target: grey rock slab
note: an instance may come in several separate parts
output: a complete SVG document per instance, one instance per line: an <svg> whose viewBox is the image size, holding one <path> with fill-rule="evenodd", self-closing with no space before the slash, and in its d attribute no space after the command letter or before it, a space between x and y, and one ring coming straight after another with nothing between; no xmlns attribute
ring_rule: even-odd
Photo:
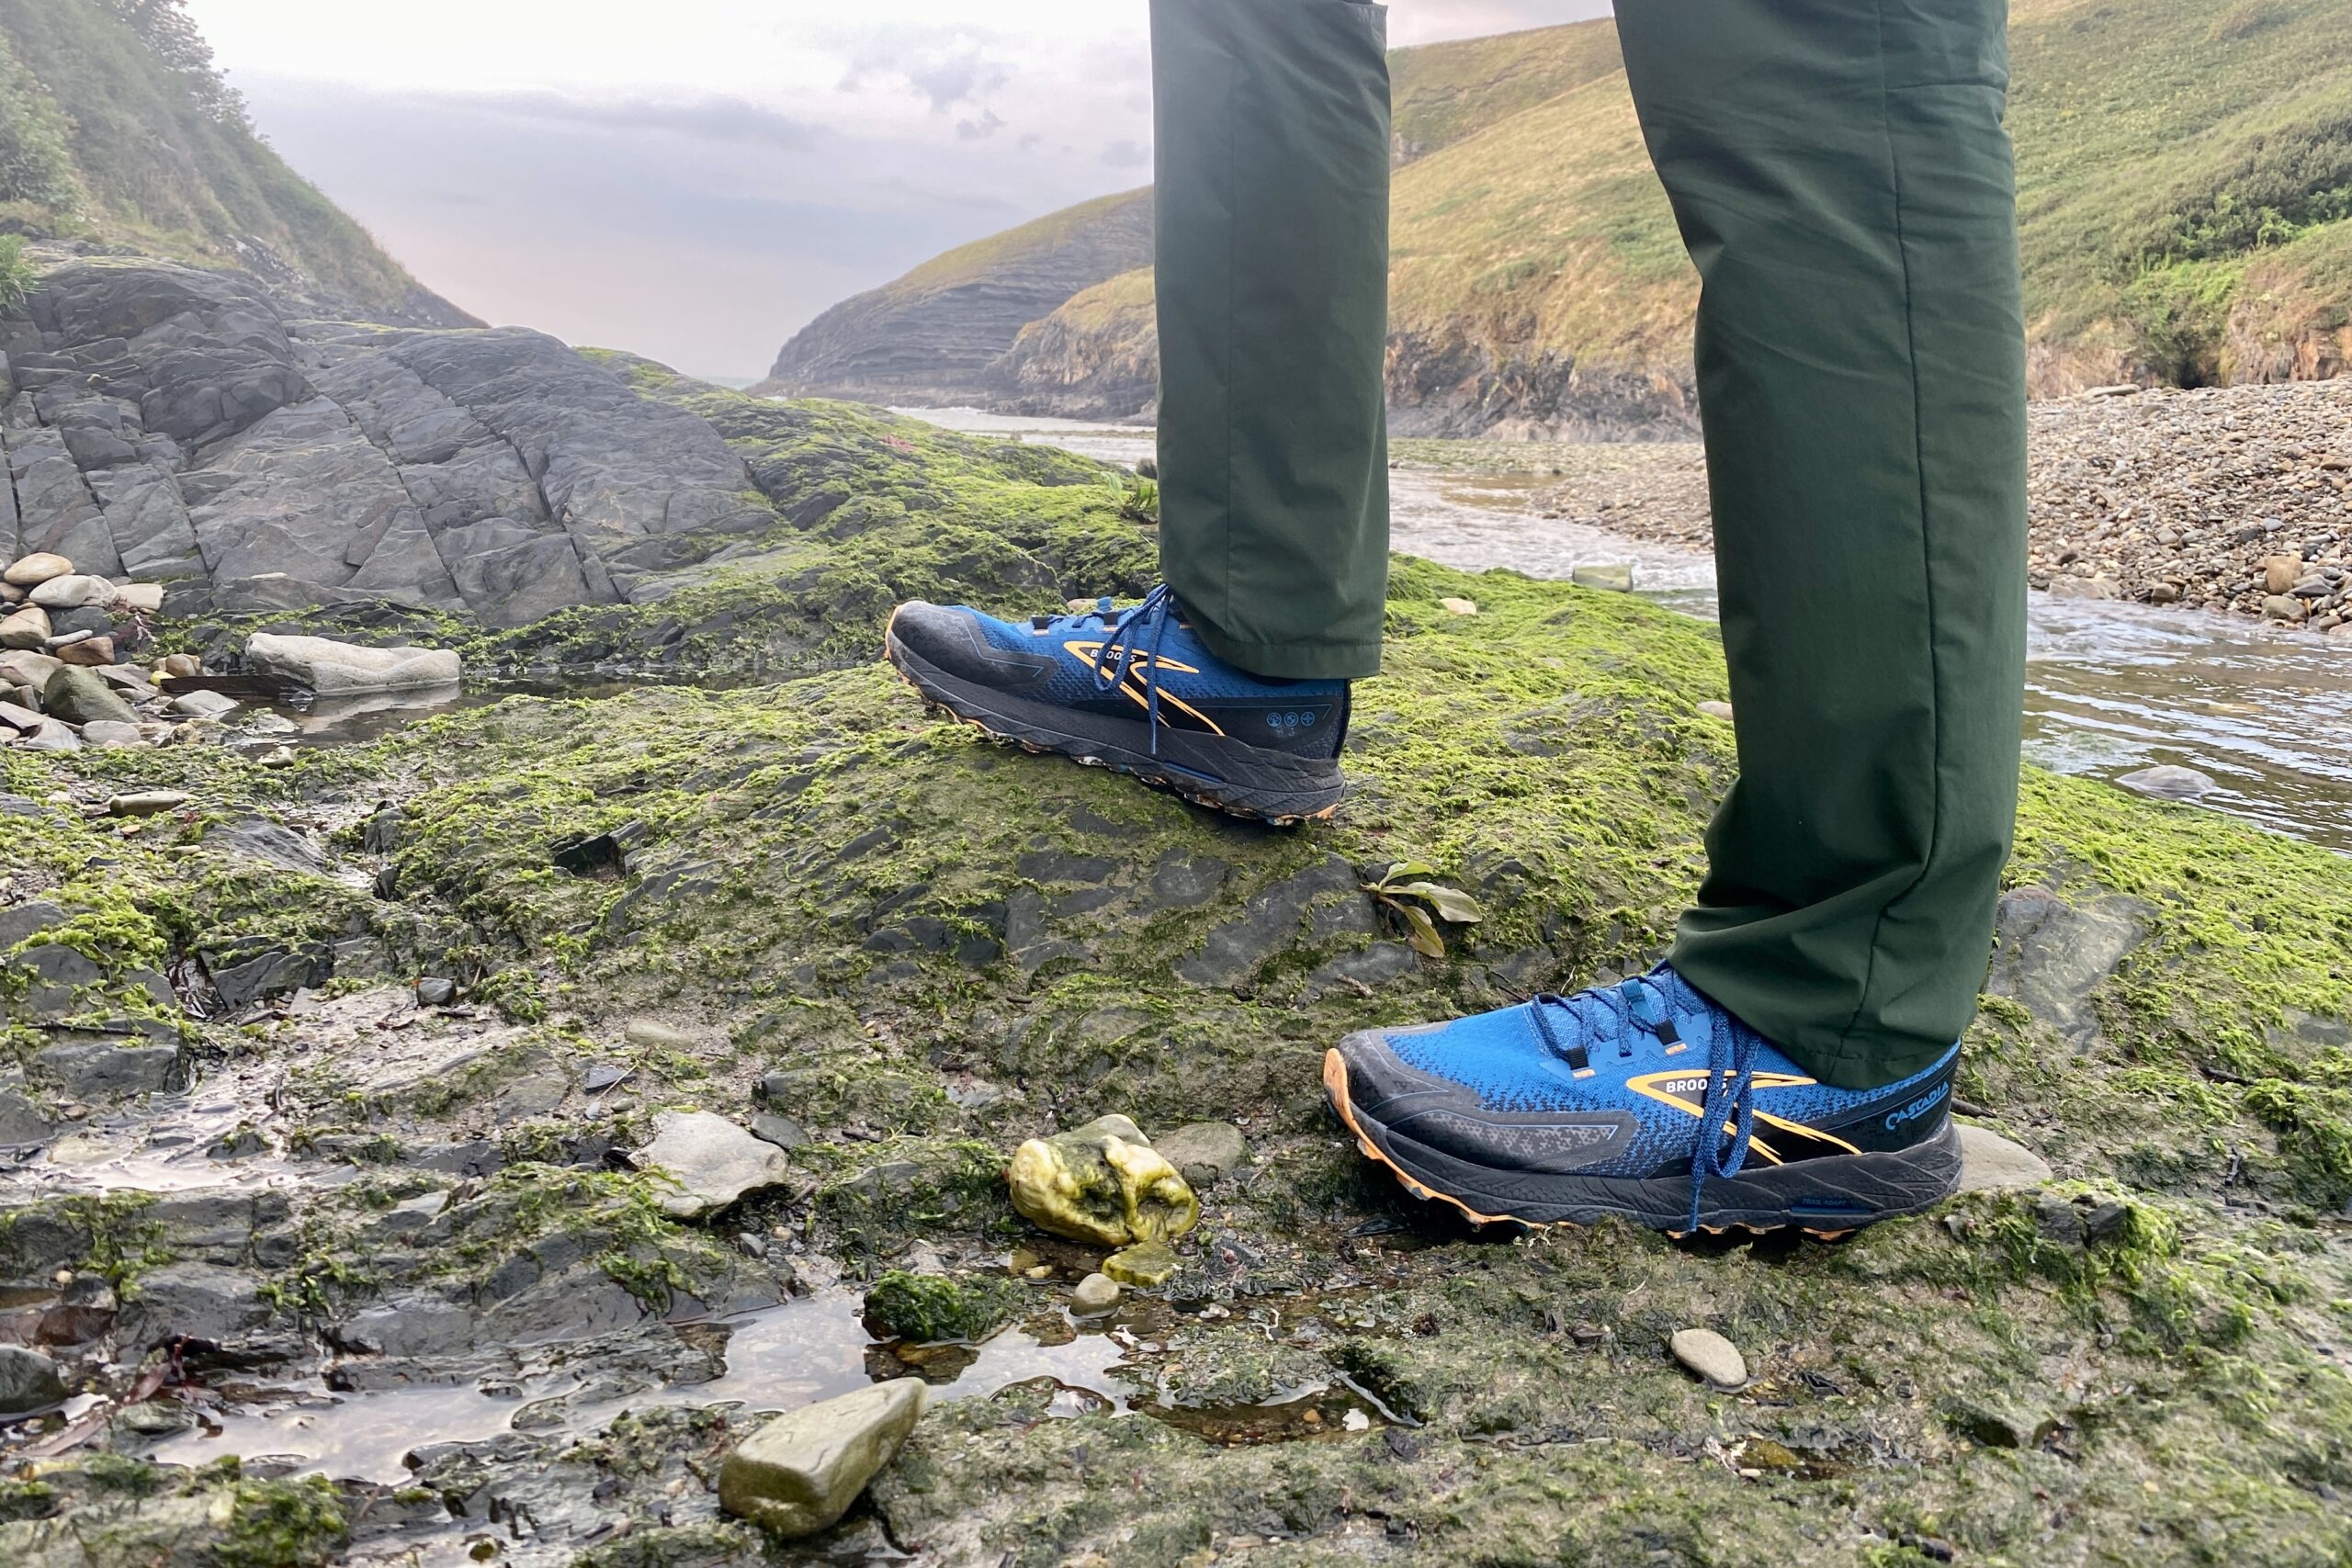
<svg viewBox="0 0 2352 1568"><path fill-rule="evenodd" d="M659 1195L662 1211L676 1218L692 1219L722 1210L751 1192L790 1184L794 1171L782 1148L760 1139L728 1119L707 1111L670 1112L658 1117L654 1139L630 1156L637 1168L664 1173L678 1186Z"/></svg>
<svg viewBox="0 0 2352 1568"><path fill-rule="evenodd" d="M1744 1356L1733 1343L1717 1332L1702 1328L1686 1328L1673 1333L1668 1341L1669 1351L1679 1363L1713 1387L1727 1391L1744 1386L1749 1378Z"/></svg>
<svg viewBox="0 0 2352 1568"><path fill-rule="evenodd" d="M61 753L78 752L82 748L82 742L73 729L61 720L48 720L39 728L22 737L18 743L28 750Z"/></svg>
<svg viewBox="0 0 2352 1568"><path fill-rule="evenodd" d="M0 1087L0 1147L25 1147L47 1143L56 1128L37 1104L17 1089Z"/></svg>
<svg viewBox="0 0 2352 1568"><path fill-rule="evenodd" d="M2139 900L2114 895L2076 906L2044 888L2028 886L2004 896L1996 908L1996 946L1986 987L1992 994L2014 999L2071 1043L2086 1041L2098 1028L2093 996L2143 938L2154 912Z"/></svg>
<svg viewBox="0 0 2352 1568"><path fill-rule="evenodd" d="M446 685L458 682L462 674L459 658L453 650L410 648L372 649L326 638L257 633L248 639L244 654L248 665L258 672L283 676L308 687L322 697L368 693L409 690Z"/></svg>
<svg viewBox="0 0 2352 1568"><path fill-rule="evenodd" d="M103 722L136 724L137 713L108 682L91 670L62 664L49 678L42 689L43 709L52 716L77 725Z"/></svg>
<svg viewBox="0 0 2352 1568"><path fill-rule="evenodd" d="M1184 1124L1152 1141L1152 1146L1196 1188L1214 1184L1251 1161L1252 1156L1246 1139L1238 1128L1223 1121Z"/></svg>
<svg viewBox="0 0 2352 1568"><path fill-rule="evenodd" d="M1371 931L1372 912L1353 867L1334 854L1250 897L1240 917L1211 930L1201 953L1176 965L1180 976L1197 985L1231 986L1249 978L1268 959L1303 942L1348 930ZM1324 919L1310 919L1318 911L1329 912Z"/></svg>
<svg viewBox="0 0 2352 1568"><path fill-rule="evenodd" d="M721 1464L718 1484L721 1507L782 1536L794 1539L817 1533L839 1520L874 1476L894 1458L914 1428L925 1404L926 1385L918 1378L900 1378L799 1408L761 1427L737 1446Z"/></svg>
<svg viewBox="0 0 2352 1568"><path fill-rule="evenodd" d="M267 1325L273 1310L260 1295L261 1279L243 1271L199 1262L175 1261L141 1274L137 1297L126 1305L124 1325L127 1337L141 1350L182 1337L226 1347L238 1345Z"/></svg>
<svg viewBox="0 0 2352 1568"><path fill-rule="evenodd" d="M331 864L326 855L303 836L277 823L257 816L209 825L199 840L207 849L259 861L293 872L324 874Z"/></svg>
<svg viewBox="0 0 2352 1568"><path fill-rule="evenodd" d="M95 1100L161 1091L171 1087L179 1070L180 1052L172 1045L119 1045L96 1041L53 1045L35 1055L31 1071L54 1081L67 1093L78 1099Z"/></svg>
<svg viewBox="0 0 2352 1568"><path fill-rule="evenodd" d="M51 1408L65 1400L67 1390L60 1370L47 1355L21 1346L0 1346L0 1416L18 1416Z"/></svg>
<svg viewBox="0 0 2352 1568"><path fill-rule="evenodd" d="M781 1149L788 1150L804 1145L810 1141L809 1135L798 1122L790 1117L768 1112L753 1114L750 1122L750 1129L754 1136Z"/></svg>
<svg viewBox="0 0 2352 1568"><path fill-rule="evenodd" d="M2027 1190L2041 1187L2053 1177L2052 1168L2028 1148L1986 1129L1960 1122L1956 1127L1963 1162L1959 1192L2000 1192Z"/></svg>

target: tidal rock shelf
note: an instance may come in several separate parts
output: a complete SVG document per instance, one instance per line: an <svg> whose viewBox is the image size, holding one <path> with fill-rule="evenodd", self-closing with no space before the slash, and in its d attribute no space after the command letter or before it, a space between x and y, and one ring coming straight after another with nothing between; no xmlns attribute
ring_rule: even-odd
<svg viewBox="0 0 2352 1568"><path fill-rule="evenodd" d="M1360 689L1355 799L1332 826L1288 834L1223 821L1101 773L994 748L940 722L873 663L723 691L643 687L590 698L515 696L277 767L220 746L0 755L0 961L11 1055L0 1090L0 1275L15 1335L50 1358L70 1403L7 1428L0 1559L81 1563L84 1540L170 1529L205 1552L268 1526L298 1563L461 1553L485 1537L512 1562L753 1562L912 1548L941 1563L1181 1561L1204 1550L1295 1561L2091 1561L2114 1540L2149 1561L2325 1562L2352 1549L2352 1392L2341 1303L2352 1297L2352 862L2190 808L2030 772L1995 960L1957 1084L1963 1116L2028 1153L1937 1212L1828 1247L1778 1238L1679 1245L1630 1229L1475 1235L1409 1200L1322 1120L1315 1067L1330 1040L1626 974L1655 955L1701 869L1703 824L1735 765L1711 630L1625 595L1400 562L1384 676ZM753 1333L840 1291L891 1315L854 1375L922 1378L942 1392L836 1526L789 1550L722 1509L717 1475L760 1415L849 1390L831 1381L743 1396ZM1006 1181L1017 1148L1124 1116L1199 1204L1157 1270L1101 1310L1114 1246L1033 1231ZM241 1416L315 1376L338 1397L454 1388L500 1426L414 1433L400 1483L301 1456L300 1427ZM826 410L843 462L1112 540L1102 491L1020 481L958 446L910 454ZM1397 859L1424 860L1486 909L1433 960L1414 953L1363 886ZM687 1116L757 1173L687 1214L653 1145ZM983 603L1018 597L1010 547L919 564ZM1746 1381L1725 1390L1684 1369L1670 1345L1695 1329L1736 1347ZM808 599L731 625L745 648L810 625ZM249 1466L229 1475L192 1433L226 1412ZM110 816L107 802L168 791L202 807ZM575 872L558 852L601 837L615 852ZM867 533L802 544L854 556ZM911 525L867 500L876 533ZM871 632L851 599L838 635Z"/></svg>

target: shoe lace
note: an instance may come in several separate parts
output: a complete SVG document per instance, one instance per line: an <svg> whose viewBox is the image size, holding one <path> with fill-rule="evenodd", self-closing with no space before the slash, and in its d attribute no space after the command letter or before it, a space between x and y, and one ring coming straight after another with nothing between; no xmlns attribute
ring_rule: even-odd
<svg viewBox="0 0 2352 1568"><path fill-rule="evenodd" d="M1743 1168L1751 1145L1755 1112L1752 1090L1762 1038L1735 1019L1706 1007L1696 1010L1708 1021L1708 1087L1701 1111L1701 1126L1691 1159L1690 1201L1685 1232L1698 1231L1707 1179L1732 1179ZM1671 1045L1681 1041L1669 1011L1671 973L1662 969L1611 987L1591 988L1569 998L1547 993L1535 998L1532 1017L1547 1047L1578 1071L1588 1066L1592 1044L1614 1044L1621 1058L1633 1056L1636 1042L1645 1036ZM1564 1042L1552 1021L1555 1014L1565 1014L1577 1031L1576 1039Z"/></svg>
<svg viewBox="0 0 2352 1568"><path fill-rule="evenodd" d="M1105 627L1105 637L1092 662L1093 680L1098 692L1108 692L1121 685L1135 669L1145 695L1146 719L1152 755L1157 755L1160 720L1158 673L1161 648L1170 621L1174 618L1178 606L1170 589L1164 583L1154 587L1139 604L1114 614L1108 597L1099 602L1094 614ZM1139 646L1140 638L1148 632L1148 648Z"/></svg>

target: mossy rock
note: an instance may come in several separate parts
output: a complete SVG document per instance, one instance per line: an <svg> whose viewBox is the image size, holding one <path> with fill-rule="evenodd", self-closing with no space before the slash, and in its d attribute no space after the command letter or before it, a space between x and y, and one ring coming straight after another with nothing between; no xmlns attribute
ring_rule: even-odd
<svg viewBox="0 0 2352 1568"><path fill-rule="evenodd" d="M1021 1311L1024 1292L1017 1283L1002 1277L959 1280L893 1269L881 1275L867 1290L863 1305L867 1329L880 1337L899 1338L921 1344L956 1342L978 1344L999 1331Z"/></svg>

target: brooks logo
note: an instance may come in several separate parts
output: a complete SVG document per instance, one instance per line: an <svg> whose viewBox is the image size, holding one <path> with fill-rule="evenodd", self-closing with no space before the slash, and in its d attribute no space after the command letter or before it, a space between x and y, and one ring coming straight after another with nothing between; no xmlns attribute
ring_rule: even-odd
<svg viewBox="0 0 2352 1568"><path fill-rule="evenodd" d="M1902 1109L1888 1115L1883 1123L1887 1130L1892 1131L1928 1112L1943 1100L1949 1089L1949 1084L1942 1084Z"/></svg>

